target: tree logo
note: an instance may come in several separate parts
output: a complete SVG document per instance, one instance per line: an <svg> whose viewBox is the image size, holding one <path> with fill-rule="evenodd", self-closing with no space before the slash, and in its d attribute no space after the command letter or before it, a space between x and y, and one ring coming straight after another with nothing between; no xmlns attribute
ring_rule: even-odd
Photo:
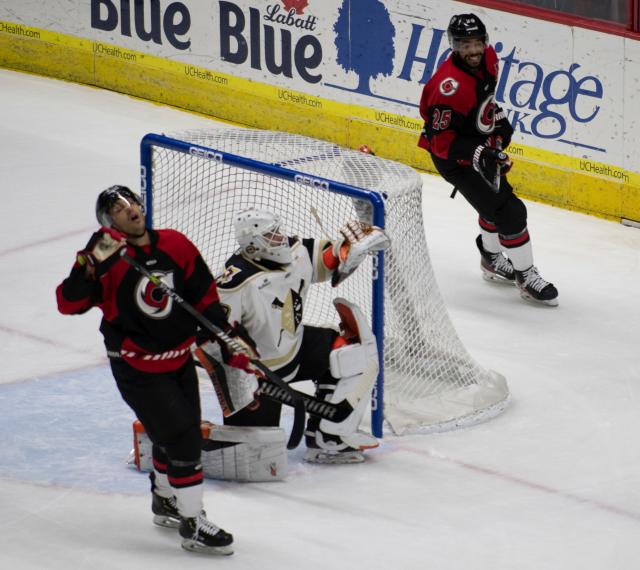
<svg viewBox="0 0 640 570"><path fill-rule="evenodd" d="M391 20L389 12L381 0L343 0L339 9L338 18L333 28L337 53L337 62L344 70L358 75L358 84L356 88L350 89L343 86L326 83L327 86L405 104L406 102L374 94L370 87L370 81L380 76L389 76L393 72L395 53L394 39L395 35L395 28Z"/></svg>

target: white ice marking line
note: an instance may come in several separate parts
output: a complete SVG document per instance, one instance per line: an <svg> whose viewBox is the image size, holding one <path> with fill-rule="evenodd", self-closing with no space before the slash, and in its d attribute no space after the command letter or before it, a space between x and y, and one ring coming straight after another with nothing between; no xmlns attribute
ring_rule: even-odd
<svg viewBox="0 0 640 570"><path fill-rule="evenodd" d="M498 478L502 480L548 494L553 495L579 503L587 505L640 522L640 513L634 512L601 502L597 500L579 496L569 492L553 488L546 485L537 483L488 468L476 465L452 458L441 454L426 450L419 449L403 445L394 445L393 448L398 451L405 451L410 453L444 461L471 471Z"/></svg>
<svg viewBox="0 0 640 570"><path fill-rule="evenodd" d="M81 349L70 345L55 341L48 337L39 336L37 335L0 324L0 331L8 333L8 334L20 336L29 340L49 345L60 349L60 348L80 354L86 354L86 349Z"/></svg>
<svg viewBox="0 0 640 570"><path fill-rule="evenodd" d="M6 386L30 382L34 380L43 380L56 379L69 374L73 374L87 370L95 370L97 367L108 366L106 357L99 359L97 359L87 364L81 366L64 369L56 371L49 371L42 374L33 374L27 377L21 378L0 383L0 390Z"/></svg>
<svg viewBox="0 0 640 570"><path fill-rule="evenodd" d="M95 231L95 226L85 228L68 232L51 237L46 238L33 242L16 246L15 247L0 251L0 257L49 243L53 241L56 241L80 234L87 234L90 232Z"/></svg>

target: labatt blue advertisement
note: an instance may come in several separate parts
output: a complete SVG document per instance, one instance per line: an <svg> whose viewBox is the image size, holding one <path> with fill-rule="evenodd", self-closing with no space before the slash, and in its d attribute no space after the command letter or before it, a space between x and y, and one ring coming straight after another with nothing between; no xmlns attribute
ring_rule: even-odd
<svg viewBox="0 0 640 570"><path fill-rule="evenodd" d="M371 139L386 155L428 168L428 157L422 158L413 147L422 128L418 105L422 87L450 52L445 28L453 13L474 12L483 19L501 63L496 99L515 128L512 153L522 166L520 184L525 194L600 214L599 209L624 208L617 198L589 198L590 207L572 204L578 193L613 184L616 192L637 197L637 174L640 170L640 159L628 149L636 147L638 112L630 99L640 71L628 63L640 59L640 51L633 40L461 3L430 0L181 0L65 0L44 4L31 0L6 0L0 8L0 34L32 42L27 36L40 29L90 40L97 69L118 69L118 76L106 86L127 92L127 68L132 84L144 79L144 69L162 69L167 77L178 74L191 84L172 87L170 81L158 93L159 75L150 75L148 97L256 126L292 130L342 143L356 143L336 135L343 131L365 135L372 128ZM582 177L569 196L550 184L540 169L551 167ZM273 110L273 126L267 120L269 108ZM536 195L535 184L544 189Z"/></svg>

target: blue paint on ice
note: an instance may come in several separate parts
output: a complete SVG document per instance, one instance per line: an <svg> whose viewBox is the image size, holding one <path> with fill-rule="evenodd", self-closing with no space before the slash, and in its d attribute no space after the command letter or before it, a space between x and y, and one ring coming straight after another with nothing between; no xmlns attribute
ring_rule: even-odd
<svg viewBox="0 0 640 570"><path fill-rule="evenodd" d="M19 383L0 385L0 432L2 439L0 446L0 477L107 492L146 493L149 487L147 476L127 465L129 453L133 446L132 425L135 416L121 398L107 365ZM219 413L213 394L202 393L203 417L215 421Z"/></svg>

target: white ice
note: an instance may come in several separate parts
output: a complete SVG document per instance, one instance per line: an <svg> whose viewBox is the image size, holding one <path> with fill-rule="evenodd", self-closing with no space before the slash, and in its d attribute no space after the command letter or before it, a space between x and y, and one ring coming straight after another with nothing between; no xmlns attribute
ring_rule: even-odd
<svg viewBox="0 0 640 570"><path fill-rule="evenodd" d="M475 243L476 216L461 197L449 200L450 187L437 178L424 175L424 210L427 239L439 283L456 328L472 355L483 365L505 374L513 396L510 407L493 421L465 430L435 435L387 436L362 466L313 466L302 463L299 449L290 456L291 472L286 482L262 484L206 482L205 505L211 518L236 536L234 557L214 560L181 551L176 533L152 526L146 476L123 465L130 447L130 411L117 395L98 332L99 312L69 318L57 314L54 291L94 227L93 208L97 191L116 182L138 187L138 142L145 133L221 125L206 118L89 87L0 70L0 228L0 347L0 569L171 569L180 568L341 569L620 570L640 567L640 460L637 441L640 431L640 231L612 222L529 202L530 226L538 267L560 290L560 307L553 309L524 303L513 288L494 286L481 280ZM216 414L212 396L206 396L208 414Z"/></svg>

